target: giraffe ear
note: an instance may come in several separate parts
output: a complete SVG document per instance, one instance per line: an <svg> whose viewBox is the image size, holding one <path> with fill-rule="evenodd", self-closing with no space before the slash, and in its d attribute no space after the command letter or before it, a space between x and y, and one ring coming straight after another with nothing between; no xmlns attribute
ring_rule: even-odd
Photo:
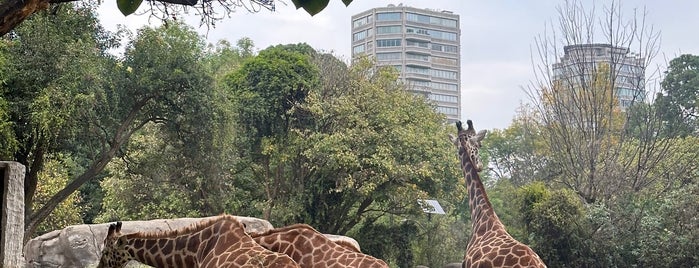
<svg viewBox="0 0 699 268"><path fill-rule="evenodd" d="M478 132L476 136L476 140L480 142L481 141L482 141L487 133L487 130L482 130Z"/></svg>
<svg viewBox="0 0 699 268"><path fill-rule="evenodd" d="M122 222L118 221L116 224L116 225L115 229L116 233L120 233L121 231L122 226Z"/></svg>

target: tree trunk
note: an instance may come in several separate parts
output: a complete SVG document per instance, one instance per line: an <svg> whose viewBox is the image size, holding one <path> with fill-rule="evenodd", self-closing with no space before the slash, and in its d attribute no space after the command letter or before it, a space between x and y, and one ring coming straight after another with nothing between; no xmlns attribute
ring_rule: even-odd
<svg viewBox="0 0 699 268"><path fill-rule="evenodd" d="M32 14L39 10L48 8L49 4L49 0L5 0L0 6L0 36L3 36L12 30Z"/></svg>

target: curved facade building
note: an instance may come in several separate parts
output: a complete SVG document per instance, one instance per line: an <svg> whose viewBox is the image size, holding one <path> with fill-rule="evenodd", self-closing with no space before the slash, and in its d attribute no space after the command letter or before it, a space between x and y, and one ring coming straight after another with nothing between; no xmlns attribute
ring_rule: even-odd
<svg viewBox="0 0 699 268"><path fill-rule="evenodd" d="M437 110L446 116L449 122L459 120L461 99L460 94L460 26L459 16L449 11L440 11L428 9L421 9L398 5L389 5L388 7L374 8L352 16L352 58L362 55L369 55L374 57L378 65L385 66L393 66L400 71L400 79L407 84L413 93L423 96L434 103Z"/></svg>

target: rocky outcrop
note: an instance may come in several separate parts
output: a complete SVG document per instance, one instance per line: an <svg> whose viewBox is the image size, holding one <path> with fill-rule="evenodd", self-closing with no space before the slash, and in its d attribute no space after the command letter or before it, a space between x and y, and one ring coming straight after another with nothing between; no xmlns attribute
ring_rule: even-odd
<svg viewBox="0 0 699 268"><path fill-rule="evenodd" d="M27 243L24 249L24 254L28 268L33 267L94 267L99 260L109 224L76 225L67 227L61 230L53 231L32 239ZM122 233L131 233L143 231L162 231L179 229L209 218L189 218L165 219L146 221L123 221ZM245 224L247 232L264 232L273 228L269 222L261 219L246 217L235 217L240 221Z"/></svg>
<svg viewBox="0 0 699 268"><path fill-rule="evenodd" d="M11 268L15 268L22 267L22 246L24 234L24 184L25 166L16 162L0 161L0 179L2 179L2 201L0 206L1 212L1 224L0 228L1 232L0 237L0 267Z"/></svg>

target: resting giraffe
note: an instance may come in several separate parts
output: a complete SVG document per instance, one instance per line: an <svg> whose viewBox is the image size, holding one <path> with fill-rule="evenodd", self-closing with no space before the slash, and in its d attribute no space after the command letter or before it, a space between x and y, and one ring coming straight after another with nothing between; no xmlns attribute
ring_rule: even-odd
<svg viewBox="0 0 699 268"><path fill-rule="evenodd" d="M123 235L121 233L121 221L110 225L98 267L115 267L120 268L125 266L129 261L134 260L155 267L172 267L179 268L202 267L210 268L219 267L259 267L298 268L299 266L288 256L267 250L254 242L245 232L243 225L231 215L222 215L178 230L158 232L145 232Z"/></svg>
<svg viewBox="0 0 699 268"><path fill-rule="evenodd" d="M390 267L384 261L360 252L353 246L349 244L344 245L333 242L328 238L308 225L304 224L296 224L267 231L263 233L251 234L252 238L259 244L268 249L285 254L291 257L303 268L344 268L348 267L357 268L386 268Z"/></svg>
<svg viewBox="0 0 699 268"><path fill-rule="evenodd" d="M485 130L476 133L471 120L467 120L468 129L463 130L461 122L457 122L458 137L452 140L457 147L462 169L464 174L469 194L469 206L471 211L472 229L471 237L467 246L462 267L547 267L536 253L528 246L516 240L508 234L504 226L496 215L488 198L484 187L479 176L478 172L482 170L482 164L478 155L481 141L486 135Z"/></svg>

